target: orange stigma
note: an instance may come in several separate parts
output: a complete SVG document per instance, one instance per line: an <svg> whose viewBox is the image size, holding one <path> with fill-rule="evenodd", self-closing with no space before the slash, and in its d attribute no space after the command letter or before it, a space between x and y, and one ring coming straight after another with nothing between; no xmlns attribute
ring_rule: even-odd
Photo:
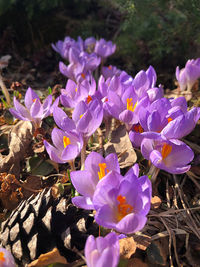
<svg viewBox="0 0 200 267"><path fill-rule="evenodd" d="M36 98L31 101L35 102L36 100Z"/></svg>
<svg viewBox="0 0 200 267"><path fill-rule="evenodd" d="M92 98L89 94L86 101L87 101L87 105L88 104L92 101Z"/></svg>
<svg viewBox="0 0 200 267"><path fill-rule="evenodd" d="M112 70L112 66L110 64L108 67L109 70Z"/></svg>
<svg viewBox="0 0 200 267"><path fill-rule="evenodd" d="M81 76L84 80L85 78L86 77L84 73L81 73Z"/></svg>
<svg viewBox="0 0 200 267"><path fill-rule="evenodd" d="M139 133L143 133L144 131L141 125L139 124L135 125L134 124L133 128L135 132Z"/></svg>
<svg viewBox="0 0 200 267"><path fill-rule="evenodd" d="M137 100L135 104L133 108L133 102L132 98L127 98L127 110L129 110L133 112L134 112L135 109L138 103L138 102Z"/></svg>
<svg viewBox="0 0 200 267"><path fill-rule="evenodd" d="M172 121L173 120L170 116L167 120L168 120L168 123Z"/></svg>
<svg viewBox="0 0 200 267"><path fill-rule="evenodd" d="M3 262L5 262L5 257L3 256L5 256L4 252L1 251L0 254L0 263Z"/></svg>
<svg viewBox="0 0 200 267"><path fill-rule="evenodd" d="M166 143L165 143L162 148L161 154L163 159L164 159L170 154L172 150L172 146Z"/></svg>
<svg viewBox="0 0 200 267"><path fill-rule="evenodd" d="M126 197L121 195L120 194L117 198L117 199L119 203L117 207L118 207L117 218L118 222L119 221L125 217L127 215L133 212L133 207L129 204L126 202Z"/></svg>
<svg viewBox="0 0 200 267"><path fill-rule="evenodd" d="M109 172L109 170L105 168L107 168L107 167L106 163L99 163L98 166L99 164L100 171L98 172L99 180L100 180L106 175L105 170L106 170L108 174Z"/></svg>
<svg viewBox="0 0 200 267"><path fill-rule="evenodd" d="M63 138L64 149L65 148L70 144L71 144L70 140L71 139L65 136Z"/></svg>

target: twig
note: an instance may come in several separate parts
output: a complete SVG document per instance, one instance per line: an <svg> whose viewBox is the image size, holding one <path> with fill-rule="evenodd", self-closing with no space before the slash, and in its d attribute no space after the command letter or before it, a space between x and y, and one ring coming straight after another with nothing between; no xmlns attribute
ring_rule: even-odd
<svg viewBox="0 0 200 267"><path fill-rule="evenodd" d="M191 214L189 209L187 207L184 201L183 200L182 194L178 183L176 175L173 174L173 175L175 182L175 188L177 188L178 192L182 205L186 212L189 218L189 219L190 220L185 222L189 225L187 226L190 226L193 231L197 236L200 240L200 235L198 227L197 227Z"/></svg>
<svg viewBox="0 0 200 267"><path fill-rule="evenodd" d="M172 237L172 236L171 232L168 226L163 218L160 218L163 223L165 226L169 234L169 252L170 266L173 267L173 264L171 251Z"/></svg>
<svg viewBox="0 0 200 267"><path fill-rule="evenodd" d="M6 99L7 104L10 106L11 104L10 94L9 94L8 90L5 85L3 81L3 78L0 72L0 86L2 89L2 91Z"/></svg>

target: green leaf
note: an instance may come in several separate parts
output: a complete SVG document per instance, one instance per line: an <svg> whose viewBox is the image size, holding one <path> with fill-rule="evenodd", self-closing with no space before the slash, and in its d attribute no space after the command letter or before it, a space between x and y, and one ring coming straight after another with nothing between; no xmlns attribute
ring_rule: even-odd
<svg viewBox="0 0 200 267"><path fill-rule="evenodd" d="M40 175L44 176L48 175L52 172L54 168L53 165L46 161L40 158L40 157L35 156L31 158L30 157L28 164L29 164L28 168L32 175Z"/></svg>

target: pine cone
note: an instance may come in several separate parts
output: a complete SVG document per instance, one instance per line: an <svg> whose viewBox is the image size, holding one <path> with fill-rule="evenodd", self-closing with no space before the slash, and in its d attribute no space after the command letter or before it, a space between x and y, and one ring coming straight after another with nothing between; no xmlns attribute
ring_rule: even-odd
<svg viewBox="0 0 200 267"><path fill-rule="evenodd" d="M62 256L66 258L67 262L71 262L77 259L78 257L74 249L82 250L84 248L85 242L89 234L97 235L98 230L98 226L94 223L94 219L90 212L76 208L74 205L70 204L70 198L66 196L56 199L52 196L52 191L46 189L37 195L32 195L28 200L21 202L17 208L13 211L8 219L2 223L1 227L0 240L1 245L11 251L20 267L38 258L42 254L49 252L54 248L57 248Z"/></svg>

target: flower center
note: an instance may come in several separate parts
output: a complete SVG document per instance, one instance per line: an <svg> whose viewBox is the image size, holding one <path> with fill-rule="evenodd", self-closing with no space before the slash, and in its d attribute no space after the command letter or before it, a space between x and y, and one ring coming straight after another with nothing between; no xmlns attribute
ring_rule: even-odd
<svg viewBox="0 0 200 267"><path fill-rule="evenodd" d="M144 131L141 125L139 124L135 125L134 124L133 128L135 132L139 133L143 133Z"/></svg>
<svg viewBox="0 0 200 267"><path fill-rule="evenodd" d="M121 195L120 195L116 197L118 198L117 199L119 203L117 207L118 208L117 213L117 220L119 221L125 217L127 215L133 212L133 207L129 204L126 202L126 197Z"/></svg>
<svg viewBox="0 0 200 267"><path fill-rule="evenodd" d="M172 146L168 144L165 143L162 148L161 154L163 159L164 159L170 154L172 150Z"/></svg>
<svg viewBox="0 0 200 267"><path fill-rule="evenodd" d="M71 139L65 136L63 138L64 149L65 148L70 144L71 144L70 140Z"/></svg>
<svg viewBox="0 0 200 267"><path fill-rule="evenodd" d="M87 102L88 105L92 100L92 98L89 94L86 100Z"/></svg>
<svg viewBox="0 0 200 267"><path fill-rule="evenodd" d="M107 168L107 167L106 163L100 163L98 164L99 166L100 171L98 172L99 180L100 180L106 175L105 170L106 170L108 174L109 172L109 170L105 168Z"/></svg>
<svg viewBox="0 0 200 267"><path fill-rule="evenodd" d="M5 257L3 256L5 256L4 252L0 252L0 262L5 262Z"/></svg>
<svg viewBox="0 0 200 267"><path fill-rule="evenodd" d="M134 112L135 109L138 103L138 102L137 100L134 106L133 105L133 99L131 98L127 98L127 110L129 110L133 112Z"/></svg>

